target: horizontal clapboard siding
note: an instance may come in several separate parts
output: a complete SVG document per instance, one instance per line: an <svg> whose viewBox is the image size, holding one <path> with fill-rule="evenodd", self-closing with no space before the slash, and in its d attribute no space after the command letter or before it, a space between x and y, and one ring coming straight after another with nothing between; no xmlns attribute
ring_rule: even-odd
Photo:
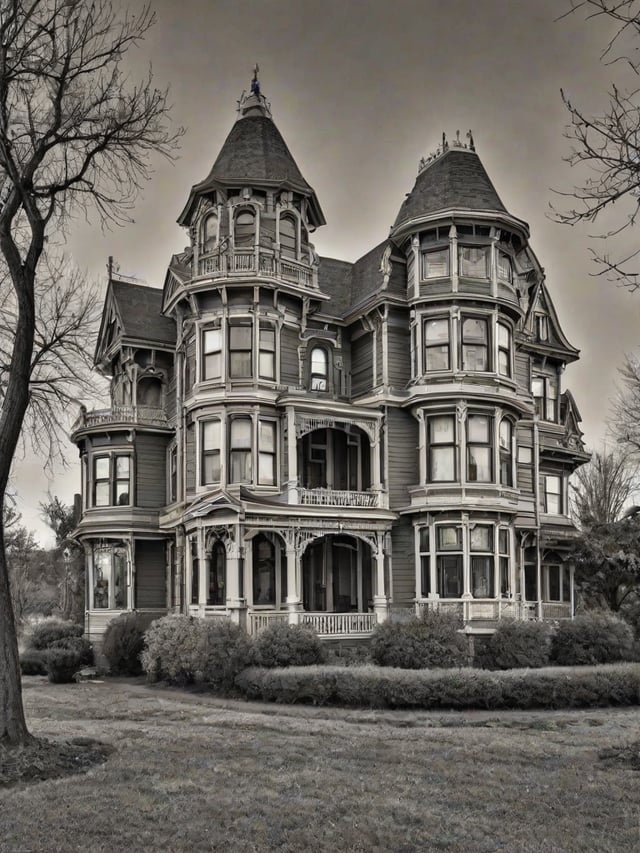
<svg viewBox="0 0 640 853"><path fill-rule="evenodd" d="M166 504L166 460L167 436L138 434L136 441L136 504L140 507L160 507Z"/></svg>
<svg viewBox="0 0 640 853"><path fill-rule="evenodd" d="M373 381L373 335L368 333L352 341L351 348L351 381L352 393L354 396L365 393L371 390Z"/></svg>
<svg viewBox="0 0 640 853"><path fill-rule="evenodd" d="M135 551L135 578L136 594L135 599L137 608L162 608L166 606L166 570L165 543L161 540L136 540Z"/></svg>
<svg viewBox="0 0 640 853"><path fill-rule="evenodd" d="M297 329L286 326L282 327L280 335L280 382L284 385L298 385L300 382L298 349L299 343L299 337Z"/></svg>
<svg viewBox="0 0 640 853"><path fill-rule="evenodd" d="M375 384L378 385L383 382L383 340L384 330L379 327L375 334L376 363L375 378Z"/></svg>
<svg viewBox="0 0 640 853"><path fill-rule="evenodd" d="M388 343L387 347L388 359L388 375L389 385L396 388L405 388L410 379L410 337L408 319L405 318L405 324L401 326L398 321L387 325L387 331Z"/></svg>
<svg viewBox="0 0 640 853"><path fill-rule="evenodd" d="M392 575L392 600L395 605L411 604L415 597L415 578L414 539L413 526L406 520L392 526L392 544L393 552Z"/></svg>
<svg viewBox="0 0 640 853"><path fill-rule="evenodd" d="M187 427L185 441L185 463L186 485L186 491L188 495L192 495L195 491L196 483L196 431L195 424L192 423Z"/></svg>
<svg viewBox="0 0 640 853"><path fill-rule="evenodd" d="M387 434L389 493L392 508L408 505L409 499L407 486L416 484L418 480L418 458L417 454L418 434L418 423L412 416L403 410L392 408L387 408Z"/></svg>
<svg viewBox="0 0 640 853"><path fill-rule="evenodd" d="M527 390L529 390L531 386L530 379L530 359L528 353L516 352L515 357L515 376L517 384Z"/></svg>

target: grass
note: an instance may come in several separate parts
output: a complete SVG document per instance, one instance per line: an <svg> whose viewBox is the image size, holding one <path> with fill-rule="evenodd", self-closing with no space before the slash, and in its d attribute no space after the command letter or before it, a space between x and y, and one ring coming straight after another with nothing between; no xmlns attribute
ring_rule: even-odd
<svg viewBox="0 0 640 853"><path fill-rule="evenodd" d="M640 849L640 774L625 762L602 760L614 750L629 749L639 738L638 709L537 712L443 712L379 711L250 704L143 684L139 679L55 686L37 677L24 678L24 698L33 734L52 738L93 737L115 747L107 761L82 775L0 790L0 851L7 853L37 851L270 851L423 851L541 853L548 851L623 853Z"/></svg>

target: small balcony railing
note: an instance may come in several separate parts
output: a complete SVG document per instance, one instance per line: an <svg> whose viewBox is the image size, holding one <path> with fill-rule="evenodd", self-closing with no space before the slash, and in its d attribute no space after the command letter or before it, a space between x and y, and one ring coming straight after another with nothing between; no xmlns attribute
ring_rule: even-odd
<svg viewBox="0 0 640 853"><path fill-rule="evenodd" d="M164 427L168 426L168 419L164 410L159 407L141 405L143 406L118 406L90 411L81 411L72 428L72 433L80 429L116 423L139 424Z"/></svg>
<svg viewBox="0 0 640 853"><path fill-rule="evenodd" d="M313 489L298 488L298 502L303 505L347 507L368 508L375 508L380 506L380 493L372 491L362 491L340 490L328 488L317 488Z"/></svg>
<svg viewBox="0 0 640 853"><path fill-rule="evenodd" d="M314 270L310 265L291 258L278 257L273 251L261 249L229 249L223 252L217 251L211 254L199 257L197 268L197 277L205 277L218 278L239 275L245 276L252 275L268 275L283 279L305 288L315 288L317 284Z"/></svg>

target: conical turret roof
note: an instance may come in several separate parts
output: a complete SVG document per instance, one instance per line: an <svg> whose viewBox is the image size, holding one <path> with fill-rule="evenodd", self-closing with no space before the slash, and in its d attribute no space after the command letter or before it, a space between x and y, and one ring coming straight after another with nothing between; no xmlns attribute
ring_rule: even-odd
<svg viewBox="0 0 640 853"><path fill-rule="evenodd" d="M423 166L417 177L414 187L403 202L392 229L396 230L409 221L431 217L441 212L453 210L466 210L508 214L479 158L473 149L452 147Z"/></svg>

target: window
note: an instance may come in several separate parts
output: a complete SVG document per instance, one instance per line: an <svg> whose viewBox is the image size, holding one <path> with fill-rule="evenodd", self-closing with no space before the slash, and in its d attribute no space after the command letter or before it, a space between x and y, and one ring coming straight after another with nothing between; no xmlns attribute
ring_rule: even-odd
<svg viewBox="0 0 640 853"><path fill-rule="evenodd" d="M466 422L467 428L467 482L493 482L492 447L491 435L492 429L492 421L490 417L482 415L469 415Z"/></svg>
<svg viewBox="0 0 640 853"><path fill-rule="evenodd" d="M253 539L252 547L253 559L253 605L267 605L276 606L276 561L275 546L264 535L260 534Z"/></svg>
<svg viewBox="0 0 640 853"><path fill-rule="evenodd" d="M261 321L259 329L259 352L258 363L259 377L272 380L275 380L275 328L270 324Z"/></svg>
<svg viewBox="0 0 640 853"><path fill-rule="evenodd" d="M448 247L444 248L427 251L422 253L421 258L421 279L427 279L449 277L449 259L450 255Z"/></svg>
<svg viewBox="0 0 640 853"><path fill-rule="evenodd" d="M562 477L555 475L544 475L544 511L549 514L553 514L557 515L563 513L562 486Z"/></svg>
<svg viewBox="0 0 640 853"><path fill-rule="evenodd" d="M458 246L459 275L465 277L487 279L489 276L489 247L476 247Z"/></svg>
<svg viewBox="0 0 640 853"><path fill-rule="evenodd" d="M500 483L504 486L513 486L513 474L512 433L513 429L511 421L504 417L500 422L499 433L499 448L500 470Z"/></svg>
<svg viewBox="0 0 640 853"><path fill-rule="evenodd" d="M131 478L131 455L109 455L94 457L93 465L94 483L94 506L125 506L130 504Z"/></svg>
<svg viewBox="0 0 640 853"><path fill-rule="evenodd" d="M498 374L510 378L512 374L511 367L511 331L509 327L503 323L497 322L497 329L498 359Z"/></svg>
<svg viewBox="0 0 640 853"><path fill-rule="evenodd" d="M202 450L201 463L201 481L203 485L220 483L221 479L221 467L220 463L221 453L221 424L219 419L205 421L201 425L201 446Z"/></svg>
<svg viewBox="0 0 640 853"><path fill-rule="evenodd" d="M570 602L571 598L570 593L570 573L567 567L557 564L544 566L545 597L546 601Z"/></svg>
<svg viewBox="0 0 640 853"><path fill-rule="evenodd" d="M171 448L169 455L169 497L171 503L177 500L177 449L175 446Z"/></svg>
<svg viewBox="0 0 640 853"><path fill-rule="evenodd" d="M211 550L208 560L208 564L207 605L214 606L224 605L226 602L226 551L223 542L216 540Z"/></svg>
<svg viewBox="0 0 640 853"><path fill-rule="evenodd" d="M297 226L295 218L290 215L285 214L280 218L279 227L279 234L281 249L283 254L293 258L297 258Z"/></svg>
<svg viewBox="0 0 640 853"><path fill-rule="evenodd" d="M549 337L548 318L546 315L536 315L536 334L538 341L544 342L548 341Z"/></svg>
<svg viewBox="0 0 640 853"><path fill-rule="evenodd" d="M513 279L513 270L512 261L510 257L502 251L498 251L497 260L497 271L498 279L506 282L511 283Z"/></svg>
<svg viewBox="0 0 640 853"><path fill-rule="evenodd" d="M202 227L202 249L203 253L208 253L212 252L216 244L217 240L218 216L214 213L210 213L204 219Z"/></svg>
<svg viewBox="0 0 640 853"><path fill-rule="evenodd" d="M430 482L450 482L456 480L456 471L455 456L456 452L455 429L455 417L450 415L428 417L428 438L429 446L428 469L428 477Z"/></svg>
<svg viewBox="0 0 640 853"><path fill-rule="evenodd" d="M471 591L474 598L494 598L494 568L493 545L493 527L482 525L471 526L470 533L471 567Z"/></svg>
<svg viewBox="0 0 640 853"><path fill-rule="evenodd" d="M127 569L126 550L124 546L115 544L95 546L93 550L93 609L124 609L127 605L127 596L126 583Z"/></svg>
<svg viewBox="0 0 640 853"><path fill-rule="evenodd" d="M197 541L195 537L191 539L191 604L199 604L199 561Z"/></svg>
<svg viewBox="0 0 640 853"><path fill-rule="evenodd" d="M275 421L259 419L258 424L258 485L276 485L276 444L277 426Z"/></svg>
<svg viewBox="0 0 640 853"><path fill-rule="evenodd" d="M229 378L251 378L253 374L252 367L252 325L250 321L231 320L229 328Z"/></svg>
<svg viewBox="0 0 640 853"><path fill-rule="evenodd" d="M425 371L445 371L451 369L450 345L450 324L448 318L426 319L424 326L425 348Z"/></svg>
<svg viewBox="0 0 640 853"><path fill-rule="evenodd" d="M444 598L460 598L463 593L463 565L462 542L462 528L458 526L438 526L437 531L437 579L439 595Z"/></svg>
<svg viewBox="0 0 640 853"><path fill-rule="evenodd" d="M498 546L499 558L500 580L500 594L504 596L508 596L510 592L510 565L509 529L505 528L499 528L498 533Z"/></svg>
<svg viewBox="0 0 640 853"><path fill-rule="evenodd" d="M250 417L236 417L231 420L230 425L229 483L252 483L252 422Z"/></svg>
<svg viewBox="0 0 640 853"><path fill-rule="evenodd" d="M419 531L419 548L421 572L421 594L424 598L430 594L430 554L429 531L429 527L422 527Z"/></svg>
<svg viewBox="0 0 640 853"><path fill-rule="evenodd" d="M220 327L212 329L205 329L203 333L202 343L203 355L203 364L202 377L204 380L213 379L220 379L222 375L222 335Z"/></svg>
<svg viewBox="0 0 640 853"><path fill-rule="evenodd" d="M311 391L328 391L328 355L326 350L322 347L314 347L311 352Z"/></svg>
<svg viewBox="0 0 640 853"><path fill-rule="evenodd" d="M244 209L236 214L234 226L234 242L236 247L253 247L255 240L255 215L253 211Z"/></svg>
<svg viewBox="0 0 640 853"><path fill-rule="evenodd" d="M532 379L531 389L534 400L535 411L540 419L552 422L556 422L558 388L557 377L550 377L534 376Z"/></svg>
<svg viewBox="0 0 640 853"><path fill-rule="evenodd" d="M488 328L486 319L475 317L463 317L462 322L462 369L466 371L488 371Z"/></svg>

